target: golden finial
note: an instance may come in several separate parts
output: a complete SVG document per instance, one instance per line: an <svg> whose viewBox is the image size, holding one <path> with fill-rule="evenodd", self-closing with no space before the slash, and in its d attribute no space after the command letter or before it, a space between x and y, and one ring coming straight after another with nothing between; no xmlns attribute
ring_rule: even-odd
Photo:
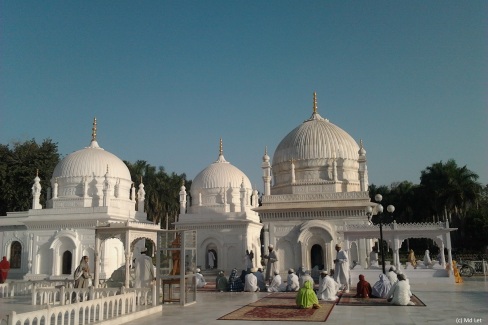
<svg viewBox="0 0 488 325"><path fill-rule="evenodd" d="M36 169L36 177L38 177L38 169Z"/></svg>
<svg viewBox="0 0 488 325"><path fill-rule="evenodd" d="M263 154L267 155L267 146L265 146L265 153Z"/></svg>
<svg viewBox="0 0 488 325"><path fill-rule="evenodd" d="M317 113L317 103L316 92L314 92L313 95L313 113Z"/></svg>
<svg viewBox="0 0 488 325"><path fill-rule="evenodd" d="M93 122L92 133L92 141L96 141L97 123L96 117L95 117Z"/></svg>
<svg viewBox="0 0 488 325"><path fill-rule="evenodd" d="M223 145L222 138L220 138L220 143L219 154L220 156L223 155Z"/></svg>
<svg viewBox="0 0 488 325"><path fill-rule="evenodd" d="M143 178L141 174L140 178L140 182L143 183Z"/></svg>
<svg viewBox="0 0 488 325"><path fill-rule="evenodd" d="M364 140L360 139L360 148L363 148L363 141Z"/></svg>

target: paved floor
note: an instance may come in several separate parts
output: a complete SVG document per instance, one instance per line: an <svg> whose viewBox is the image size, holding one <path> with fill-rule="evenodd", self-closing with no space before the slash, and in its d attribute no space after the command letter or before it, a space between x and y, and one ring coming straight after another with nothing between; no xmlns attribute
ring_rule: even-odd
<svg viewBox="0 0 488 325"><path fill-rule="evenodd" d="M386 324L390 325L395 324L488 324L488 277L473 277L465 280L463 284L444 285L440 284L432 284L412 285L412 291L425 303L427 307L399 307L395 306L367 307L335 306L325 324ZM152 324L161 323L174 325L181 324L208 324L231 325L255 324L263 323L267 325L278 324L284 325L301 324L324 324L323 322L298 322L268 321L264 322L252 321L238 321L216 320L220 317L249 303L253 302L266 295L266 293L198 293L197 298L197 303L186 307L181 307L170 305L164 305L162 312L132 321L124 324L131 325Z"/></svg>
<svg viewBox="0 0 488 325"><path fill-rule="evenodd" d="M488 277L478 276L479 277L465 278L464 284L412 284L412 291L425 303L427 307L402 307L392 306L368 307L335 306L325 324L386 324L390 325L395 324L488 324ZM262 323L267 325L278 324L285 325L302 324L324 324L323 322L313 322L269 321L264 322L252 321L238 321L216 320L220 317L267 295L267 293L226 293L209 292L197 294L197 303L186 307L180 307L176 305L164 305L161 312L125 323L131 325L168 324L172 325L185 324L210 324L229 325L258 324ZM0 315L6 314L10 311L23 312L37 308L27 304L31 297L19 297L14 299L10 298L0 299Z"/></svg>

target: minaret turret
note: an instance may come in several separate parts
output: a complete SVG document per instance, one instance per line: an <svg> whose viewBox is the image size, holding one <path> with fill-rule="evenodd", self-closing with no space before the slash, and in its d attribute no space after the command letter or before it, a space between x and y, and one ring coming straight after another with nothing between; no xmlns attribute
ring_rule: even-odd
<svg viewBox="0 0 488 325"><path fill-rule="evenodd" d="M265 150L263 158L263 162L261 166L263 170L263 174L264 190L264 195L270 195L271 179L271 169L270 158L267 153L267 147L265 147Z"/></svg>

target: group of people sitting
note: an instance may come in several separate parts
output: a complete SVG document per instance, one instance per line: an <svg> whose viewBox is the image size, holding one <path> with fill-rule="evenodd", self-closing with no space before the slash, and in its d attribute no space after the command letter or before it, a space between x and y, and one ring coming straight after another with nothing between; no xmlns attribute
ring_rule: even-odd
<svg viewBox="0 0 488 325"><path fill-rule="evenodd" d="M320 272L319 284L317 290L314 290L314 281L310 274L310 271L305 271L299 277L293 268L288 270L287 282L283 282L278 270L274 270L274 275L270 284L266 285L265 279L262 269L252 268L248 271L244 270L238 276L238 270L233 268L229 278L225 277L224 271L219 271L216 280L216 290L222 292L226 291L235 292L297 292L296 303L299 308L320 308L319 300L330 301L336 301L338 298L337 292L341 289L339 283L335 281L328 271L324 270ZM359 281L356 288L356 298L383 298L392 304L397 305L415 305L410 299L412 295L409 282L405 275L397 271L393 265L386 274L379 274L379 279L372 287L363 274L359 275ZM199 269L197 269L196 278L197 287L200 288L207 284Z"/></svg>
<svg viewBox="0 0 488 325"><path fill-rule="evenodd" d="M384 298L393 305L400 305L404 306L409 305L415 305L415 303L410 300L412 295L409 282L404 273L399 273L393 265L386 274L380 274L379 279L372 287L363 275L359 275L359 282L357 283L356 298Z"/></svg>

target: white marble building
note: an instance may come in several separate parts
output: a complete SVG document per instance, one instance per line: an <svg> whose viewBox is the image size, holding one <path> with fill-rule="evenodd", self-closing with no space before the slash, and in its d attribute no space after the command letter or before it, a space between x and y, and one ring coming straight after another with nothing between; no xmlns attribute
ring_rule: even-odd
<svg viewBox="0 0 488 325"><path fill-rule="evenodd" d="M144 210L144 193L143 184L139 184L138 199L136 211L136 193L128 168L122 160L99 146L96 137L96 118L93 126L92 139L89 146L68 155L58 163L53 172L46 207L41 206L39 199L41 189L40 180L36 175L32 190L33 200L31 210L19 212L10 212L0 218L0 243L3 256L7 256L11 262L10 279L72 279L73 273L83 255L89 256L92 273L94 268L95 240L95 227L98 222L134 222L147 223L147 216ZM101 243L101 279L108 278L114 270L124 264L129 257L125 255L123 243L118 239L107 239Z"/></svg>
<svg viewBox="0 0 488 325"><path fill-rule="evenodd" d="M208 254L209 249L216 258L215 268L223 270L228 275L233 268L245 269L244 260L246 250L252 250L254 254L253 262L256 267L260 260L260 234L262 227L258 214L252 210L258 206L258 191L252 189L251 184L247 176L235 166L225 160L222 148L222 140L220 140L220 148L218 159L200 172L194 179L191 186L191 202L188 202L186 189L183 185L180 192L180 213L178 221L175 225L177 229L197 230L197 265L204 270L209 267Z"/></svg>
<svg viewBox="0 0 488 325"><path fill-rule="evenodd" d="M366 161L366 152L361 141L360 145L346 132L319 115L317 108L316 94L314 93L312 116L299 125L285 136L276 148L272 161L265 150L262 164L264 185L264 194L262 198L262 205L254 209L259 215L264 227L264 247L273 244L278 258L277 267L284 274L289 267L296 268L302 266L309 270L316 265L332 270L336 253L334 248L335 244L343 242L343 228L345 224L367 224L366 207L372 205L368 192L368 175ZM360 239L349 243L349 247L344 247L349 253L350 260L366 266L366 258L371 250L372 243L371 239Z"/></svg>

